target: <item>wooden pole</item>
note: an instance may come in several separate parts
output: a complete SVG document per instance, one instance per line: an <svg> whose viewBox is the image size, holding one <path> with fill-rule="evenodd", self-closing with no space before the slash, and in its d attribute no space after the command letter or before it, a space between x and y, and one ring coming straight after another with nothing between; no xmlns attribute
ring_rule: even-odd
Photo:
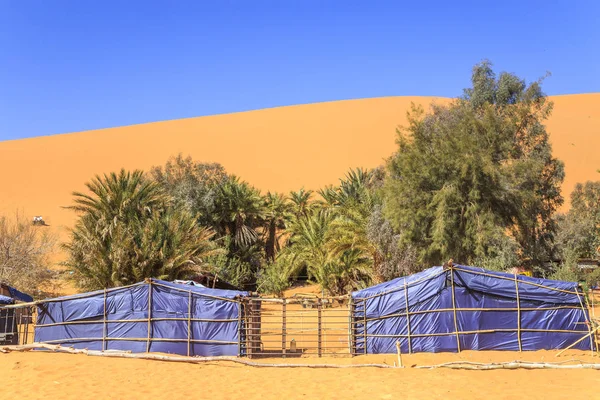
<svg viewBox="0 0 600 400"><path fill-rule="evenodd" d="M238 304L238 357L242 357L242 339L243 335L242 318L242 311L243 307L241 299L240 298L240 302Z"/></svg>
<svg viewBox="0 0 600 400"><path fill-rule="evenodd" d="M363 331L364 339L364 354L367 354L367 306L367 302L366 298L363 302L363 325L364 333Z"/></svg>
<svg viewBox="0 0 600 400"><path fill-rule="evenodd" d="M147 334L147 341L146 352L148 353L150 350L152 331L151 330L151 325L152 319L151 321L152 307L152 282L149 278L147 281L148 283L147 288L148 286L148 313Z"/></svg>
<svg viewBox="0 0 600 400"><path fill-rule="evenodd" d="M409 313L408 292L406 278L404 280L404 289L406 308L406 315L407 327L408 339L407 337L409 354L412 354L411 334L410 317Z"/></svg>
<svg viewBox="0 0 600 400"><path fill-rule="evenodd" d="M519 293L518 278L516 272L514 275L515 286L516 290L517 312L517 336L518 340L519 352L522 352L521 330L521 319L520 300Z"/></svg>
<svg viewBox="0 0 600 400"><path fill-rule="evenodd" d="M592 345L596 352L596 355L598 355L598 345L595 339L595 335L592 335L590 339L592 341ZM588 298L590 296L584 296L586 304L586 308L590 311L590 307L593 310L590 306L590 304ZM593 317L591 317L589 323L588 322L589 329L590 331L593 327L592 325ZM594 352L594 350L593 349L592 351L592 356ZM590 289L590 293L591 295L591 291Z"/></svg>
<svg viewBox="0 0 600 400"><path fill-rule="evenodd" d="M576 341L566 348L562 350L554 356L557 357L561 354L567 350L568 350L588 337L592 337L595 332L599 330L600 330L600 326L599 326L592 330L581 338Z"/></svg>
<svg viewBox="0 0 600 400"><path fill-rule="evenodd" d="M102 347L102 351L105 351L106 349L107 326L107 292L105 287L104 292L104 298L103 319L103 328Z"/></svg>
<svg viewBox="0 0 600 400"><path fill-rule="evenodd" d="M284 300L282 304L282 355L284 359L286 356L286 307L286 303L285 299L282 300Z"/></svg>
<svg viewBox="0 0 600 400"><path fill-rule="evenodd" d="M348 341L349 353L352 357L355 354L354 336L353 315L353 298L350 296L348 303Z"/></svg>
<svg viewBox="0 0 600 400"><path fill-rule="evenodd" d="M187 356L189 357L191 354L191 330L192 332L191 326L192 304L192 294L191 289L188 293L188 307L187 336Z"/></svg>
<svg viewBox="0 0 600 400"><path fill-rule="evenodd" d="M322 305L321 298L317 298L317 318L318 316L317 333L318 357L321 357L322 351Z"/></svg>
<svg viewBox="0 0 600 400"><path fill-rule="evenodd" d="M400 340L396 341L396 348L397 352L398 366L399 368L403 368L403 365L401 357L401 351Z"/></svg>
<svg viewBox="0 0 600 400"><path fill-rule="evenodd" d="M461 351L458 326L457 319L456 305L455 298L454 272L454 268L452 266L450 267L451 277L452 301L452 307L454 319L455 333L456 334L457 348L458 352L462 352Z"/></svg>
<svg viewBox="0 0 600 400"><path fill-rule="evenodd" d="M592 335L592 326L587 314L577 287L576 286L576 291L578 299L579 300L582 311L587 324L589 333L590 333L590 349L593 357L594 353L594 339Z"/></svg>

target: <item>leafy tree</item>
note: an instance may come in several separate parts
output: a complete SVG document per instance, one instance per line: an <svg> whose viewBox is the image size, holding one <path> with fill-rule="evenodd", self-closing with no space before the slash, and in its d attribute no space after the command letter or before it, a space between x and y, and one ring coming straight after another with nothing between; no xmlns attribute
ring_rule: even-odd
<svg viewBox="0 0 600 400"><path fill-rule="evenodd" d="M26 221L18 212L14 217L0 216L0 282L4 282L30 294L35 297L40 297L53 291L52 279L54 274L49 270L51 263L49 259L57 239L43 227L32 225L31 221Z"/></svg>
<svg viewBox="0 0 600 400"><path fill-rule="evenodd" d="M408 115L408 127L398 130L398 150L388 162L389 173L385 183L385 215L399 233L401 245L418 249L418 261L423 267L440 263L451 258L467 264L505 254L508 245L507 236L516 242L519 259L531 259L538 267L551 256L555 228L553 215L562 202L560 187L564 177L563 164L553 156L543 121L551 114L552 105L542 91L540 81L528 85L515 75L503 72L497 77L486 60L473 68L472 88L466 89L464 96L447 105L433 105L428 115L422 108L414 107Z"/></svg>
<svg viewBox="0 0 600 400"><path fill-rule="evenodd" d="M557 219L558 226L557 241L557 249L561 260L561 264L553 276L554 279L579 280L584 280L589 284L597 284L600 279L600 270L589 273L582 273L577 267L577 261L581 258L597 258L600 254L600 182L587 181L583 184L578 183L571 194L571 208L568 213L559 215Z"/></svg>
<svg viewBox="0 0 600 400"><path fill-rule="evenodd" d="M134 283L148 277L153 277L170 280L184 278L199 270L205 258L213 254L215 250L210 238L213 234L210 229L198 227L196 217L188 211L174 205L157 183L145 178L142 171L128 172L122 169L119 173L97 176L85 185L91 193L73 192L75 205L68 207L78 213L79 217L71 233L71 240L63 245L70 257L64 264L75 271L74 278L79 286L85 289L98 289Z"/></svg>
<svg viewBox="0 0 600 400"><path fill-rule="evenodd" d="M174 200L178 204L198 216L198 223L203 226L210 226L216 229L217 222L214 218L218 193L218 186L230 179L223 166L217 163L202 163L194 162L190 156L185 158L180 154L169 159L164 166L153 166L148 175L163 188Z"/></svg>

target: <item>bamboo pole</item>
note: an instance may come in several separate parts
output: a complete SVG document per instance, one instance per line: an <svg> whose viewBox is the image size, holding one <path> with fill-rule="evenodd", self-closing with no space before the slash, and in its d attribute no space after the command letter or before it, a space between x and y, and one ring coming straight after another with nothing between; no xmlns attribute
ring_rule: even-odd
<svg viewBox="0 0 600 400"><path fill-rule="evenodd" d="M597 356L598 354L598 344L595 339L595 335L593 335L589 338L592 342L592 346L594 346L596 353ZM590 296L584 296L585 300L587 309L590 310L590 304L588 298ZM593 317L590 317L590 321L588 323L590 331L593 327L592 325ZM592 349L592 357L594 353Z"/></svg>
<svg viewBox="0 0 600 400"><path fill-rule="evenodd" d="M516 292L517 309L517 336L518 340L519 352L522 352L521 329L521 319L520 300L519 293L518 278L516 273L515 272L514 276Z"/></svg>
<svg viewBox="0 0 600 400"><path fill-rule="evenodd" d="M101 320L85 320L83 321L66 321L54 323L46 324L40 324L35 326L39 328L46 327L60 326L63 325L77 325L94 324L98 324L104 322ZM195 318L191 318L191 322L204 322L227 323L237 322L237 318L231 319L211 319ZM134 323L147 322L149 318L143 318L139 319L111 320L106 320L107 324L118 323ZM158 318L151 318L151 322L160 321L188 321L188 317L175 317L171 318L163 317Z"/></svg>
<svg viewBox="0 0 600 400"><path fill-rule="evenodd" d="M317 347L318 357L321 357L322 347L322 322L321 307L322 309L321 298L317 299L317 331L318 343Z"/></svg>
<svg viewBox="0 0 600 400"><path fill-rule="evenodd" d="M483 311L496 312L516 311L520 310L516 307L496 308L463 308L459 307L455 310L462 312L474 312ZM567 309L580 309L580 306L559 306L553 307L527 308L521 307L520 312L529 311L543 311ZM416 315L440 312L454 312L453 308L440 309L425 310L413 311L409 312L409 315ZM406 316L406 312L401 313L391 314L366 319L369 321L375 321L390 318Z"/></svg>
<svg viewBox="0 0 600 400"><path fill-rule="evenodd" d="M577 292L577 296L581 306L582 311L588 327L588 330L590 334L590 349L593 357L594 353L594 342L592 334L592 326L585 308L582 301L582 300L578 290Z"/></svg>
<svg viewBox="0 0 600 400"><path fill-rule="evenodd" d="M509 329L496 329L482 330L460 331L458 333L459 335L482 334L504 332L515 332L517 331L514 327ZM522 327L521 332L527 332L570 333L577 333L579 334L586 333L586 331L576 330L562 330L540 329L523 329ZM412 338L423 337L429 337L446 336L455 335L457 332L445 332L441 333L416 334L412 333L411 336ZM393 338L401 337L406 338L408 335L396 334L368 334L368 337Z"/></svg>
<svg viewBox="0 0 600 400"><path fill-rule="evenodd" d="M152 300L152 282L149 278L148 281L148 317L147 322L148 320L147 329L147 343L146 350L147 354L150 350L151 342L151 328Z"/></svg>
<svg viewBox="0 0 600 400"><path fill-rule="evenodd" d="M573 343L566 348L562 350L554 356L556 356L557 357L565 351L570 349L588 337L592 337L594 333L600 330L600 326L598 326L585 335L584 336Z"/></svg>
<svg viewBox="0 0 600 400"><path fill-rule="evenodd" d="M44 341L44 343L51 344L59 344L73 342L86 342L99 341L101 340L100 336L95 338L91 337L89 338L76 338L60 339L50 340ZM191 339L191 343L203 343L221 345L236 345L238 341L209 340L211 339ZM186 343L187 338L176 339L178 338L150 338L150 342L161 342L182 343ZM142 338L114 337L108 337L107 340L112 341L121 341L142 342L146 342L149 340L146 338Z"/></svg>
<svg viewBox="0 0 600 400"><path fill-rule="evenodd" d="M283 299L282 308L282 357L285 358L286 356L286 307L286 303L285 299Z"/></svg>
<svg viewBox="0 0 600 400"><path fill-rule="evenodd" d="M453 362L435 365L425 366L417 366L416 368L428 369L443 368L456 369L475 370L514 369L576 369L589 369L600 370L600 364L586 364L564 365L553 363L539 363L519 361L515 361L503 363L494 363L488 364L459 361L457 362Z"/></svg>
<svg viewBox="0 0 600 400"><path fill-rule="evenodd" d="M467 273L478 275L491 277L499 279L508 280L512 280L512 279L504 276L491 274L479 271L475 271L463 269L459 267L453 266L452 268L458 271L461 271ZM565 290L531 282L523 280L522 279L521 283L533 286L564 293L577 295L578 293L577 291L573 291Z"/></svg>
<svg viewBox="0 0 600 400"><path fill-rule="evenodd" d="M363 331L364 339L364 354L367 354L367 306L367 302L366 298L363 302L363 325L364 333Z"/></svg>
<svg viewBox="0 0 600 400"><path fill-rule="evenodd" d="M410 320L408 296L408 291L406 279L405 277L404 282L404 289L406 308L406 320L407 326L408 340L407 338L409 354L413 354L412 353L411 332Z"/></svg>
<svg viewBox="0 0 600 400"><path fill-rule="evenodd" d="M348 302L348 346L349 354L353 355L354 351L353 350L354 346L353 345L353 325L352 321L353 313L353 299L351 296Z"/></svg>
<svg viewBox="0 0 600 400"><path fill-rule="evenodd" d="M191 289L188 293L188 307L187 336L187 356L189 357L191 353L191 331L192 331L191 327L192 303L192 294Z"/></svg>
<svg viewBox="0 0 600 400"><path fill-rule="evenodd" d="M374 368L396 368L386 364L348 364L344 365L332 364L290 364L284 363L280 364L260 363L245 360L229 356L199 357L173 356L144 353L134 353L114 351L109 352L105 352L83 349L76 349L39 343L35 343L31 345L21 346L4 346L0 347L0 352L21 351L27 351L39 348L45 348L52 351L59 352L79 354L84 354L90 356L94 356L141 359L163 361L193 363L198 364L208 362L231 362L254 367L300 368L338 368L342 369L349 368L363 368L367 367Z"/></svg>
<svg viewBox="0 0 600 400"><path fill-rule="evenodd" d="M241 301L239 304L238 302L238 357L242 357L242 334L243 330L242 323L242 312L243 306Z"/></svg>
<svg viewBox="0 0 600 400"><path fill-rule="evenodd" d="M236 298L229 298L218 296L210 295L203 293L197 293L197 296L202 297L213 299L221 300L231 302L239 302L240 300ZM153 285L163 287L168 289L177 291L187 293L189 289L185 289L174 287L160 283L156 282L152 282Z"/></svg>
<svg viewBox="0 0 600 400"><path fill-rule="evenodd" d="M107 329L107 293L105 288L104 291L104 299L103 320L103 331L102 346L102 350L105 351L106 349L106 338L108 334Z"/></svg>
<svg viewBox="0 0 600 400"><path fill-rule="evenodd" d="M460 354L461 351L459 333L458 326L456 309L455 296L454 273L454 268L452 267L450 268L451 278L452 302L453 313L454 319L454 323L457 345L457 349Z"/></svg>
<svg viewBox="0 0 600 400"><path fill-rule="evenodd" d="M409 286L413 286L420 283L434 279L446 273L446 270L441 270L439 273L423 278L416 280L411 282ZM404 289L403 288L402 286L391 289L361 299L366 300L368 300L374 298L383 296L388 294L397 292Z"/></svg>

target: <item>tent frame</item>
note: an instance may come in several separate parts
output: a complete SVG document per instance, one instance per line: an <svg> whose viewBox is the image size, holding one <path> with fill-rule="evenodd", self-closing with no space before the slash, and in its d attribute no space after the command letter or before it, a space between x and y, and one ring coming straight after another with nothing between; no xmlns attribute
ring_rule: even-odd
<svg viewBox="0 0 600 400"><path fill-rule="evenodd" d="M404 278L404 284L392 289L366 297L354 299L355 304L361 304L362 308L357 306L357 314L353 314L352 328L354 332L360 327L363 331L361 335L355 335L358 337L362 336L363 353L368 355L368 337L407 339L409 354L412 353L411 339L415 338L456 335L457 352L461 352L460 335L483 334L501 332L517 332L519 352L522 351L521 333L526 332L572 333L585 333L579 330L535 329L528 328L524 330L521 326L521 315L523 311L531 311L569 309L581 309L584 313L588 330L587 334L592 336L592 325L588 317L579 291L570 291L519 279L517 274L512 278L490 274L483 271L469 270L454 265L450 260L439 273L408 283ZM455 293L454 271L461 271L466 273L496 278L515 282L516 307L472 308L456 308ZM452 308L415 311L409 312L407 288L417 284L432 280L446 273L450 270L450 279L452 302ZM462 331L459 331L457 313L467 311L493 312L504 311L516 311L517 328ZM529 285L563 293L574 294L578 297L580 306L563 306L536 308L525 308L520 305L519 284ZM443 312L453 312L454 331L446 333L435 333L411 334L410 316L428 313L440 313ZM402 290L405 294L406 304L406 311L399 313L370 318L366 316L367 301ZM389 335L368 333L368 322L378 321L389 318L405 316L407 320L407 334L397 334ZM592 354L599 353L598 344L591 336L590 341L590 350ZM353 353L357 354L358 343L354 341L355 348Z"/></svg>

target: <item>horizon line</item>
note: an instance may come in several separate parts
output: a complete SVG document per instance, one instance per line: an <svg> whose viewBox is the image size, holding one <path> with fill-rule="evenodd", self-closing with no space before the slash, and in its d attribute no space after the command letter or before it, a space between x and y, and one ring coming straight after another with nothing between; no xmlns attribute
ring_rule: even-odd
<svg viewBox="0 0 600 400"><path fill-rule="evenodd" d="M29 140L54 136L70 135L80 133L92 132L111 129L115 129L166 122L170 122L200 118L206 118L263 111L286 108L324 104L340 102L344 102L370 100L394 98L421 98L444 99L455 99L460 96L449 97L445 96L425 95L389 95L387 96L378 96L355 98L338 99L313 102L288 104L269 107L248 109L212 114L208 114L184 117L146 121L114 126L109 126L73 131L53 133L10 139L0 140L0 144L6 142ZM583 93L571 93L552 95L547 95L547 97L577 96L596 95L600 95L600 92L585 92Z"/></svg>

